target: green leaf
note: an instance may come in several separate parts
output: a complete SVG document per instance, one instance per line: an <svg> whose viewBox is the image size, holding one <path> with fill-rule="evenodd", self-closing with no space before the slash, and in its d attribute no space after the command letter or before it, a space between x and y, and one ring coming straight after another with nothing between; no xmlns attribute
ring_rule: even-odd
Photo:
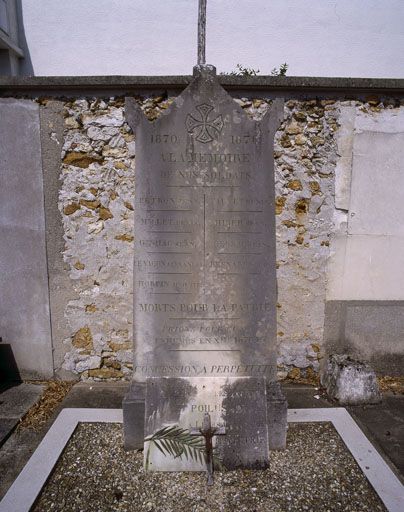
<svg viewBox="0 0 404 512"><path fill-rule="evenodd" d="M146 437L144 441L149 441L150 446L154 444L161 453L165 456L169 455L175 458L180 458L184 457L187 461L190 459L203 465L205 462L205 444L203 439L199 436L192 435L187 429L182 428L177 425L172 425L161 428L153 434ZM214 463L217 467L223 467L223 466L219 458L213 453Z"/></svg>
<svg viewBox="0 0 404 512"><path fill-rule="evenodd" d="M175 454L171 447L169 441L168 443L166 439L161 439L160 442L163 447L170 455L175 456Z"/></svg>
<svg viewBox="0 0 404 512"><path fill-rule="evenodd" d="M155 440L154 439L153 443L165 457L166 455L166 454L162 448L159 443L159 441Z"/></svg>

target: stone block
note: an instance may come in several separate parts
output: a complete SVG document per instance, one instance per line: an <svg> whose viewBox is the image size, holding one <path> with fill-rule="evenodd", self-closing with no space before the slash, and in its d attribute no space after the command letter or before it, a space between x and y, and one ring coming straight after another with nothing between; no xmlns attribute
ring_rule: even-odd
<svg viewBox="0 0 404 512"><path fill-rule="evenodd" d="M0 272L0 331L5 343L10 344L22 378L53 378L53 369L47 261L46 251L44 197L41 152L39 106L33 100L0 99Z"/></svg>
<svg viewBox="0 0 404 512"><path fill-rule="evenodd" d="M356 106L347 106L341 107L340 114L340 120L341 126L336 135L339 157L335 170L335 207L339 209L348 210L350 202L350 194L352 163L352 155L354 136L354 131L356 110Z"/></svg>
<svg viewBox="0 0 404 512"><path fill-rule="evenodd" d="M267 385L267 416L268 438L269 450L282 450L286 448L287 424L287 414L288 404L286 399L282 392L279 382L269 382Z"/></svg>
<svg viewBox="0 0 404 512"><path fill-rule="evenodd" d="M245 377L211 378L173 378L147 378L146 396L145 436L154 435L164 427L176 426L190 432L201 427L205 412L210 414L212 426L224 426L225 434L213 438L213 444L224 467L228 469L244 468L263 469L269 466L266 383L264 378ZM196 460L188 456L174 457L167 452L163 455L156 445L148 440L145 444L145 467L151 471L205 471L205 465L203 458L204 451L201 452L202 460ZM162 449L166 451L163 443Z"/></svg>
<svg viewBox="0 0 404 512"><path fill-rule="evenodd" d="M124 398L123 403L124 445L125 450L143 449L144 444L144 429L145 407L145 383L138 383L133 381L131 384L127 394Z"/></svg>
<svg viewBox="0 0 404 512"><path fill-rule="evenodd" d="M343 405L356 405L377 403L381 401L381 397L375 373L368 363L352 359L346 355L331 355L328 360L321 375L321 384L326 388L328 395L332 398L337 400Z"/></svg>

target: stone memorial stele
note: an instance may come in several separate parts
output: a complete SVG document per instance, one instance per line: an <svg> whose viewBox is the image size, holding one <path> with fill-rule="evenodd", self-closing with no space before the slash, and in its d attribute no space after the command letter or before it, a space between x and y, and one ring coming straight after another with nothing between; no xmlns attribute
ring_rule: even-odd
<svg viewBox="0 0 404 512"><path fill-rule="evenodd" d="M131 386L123 404L126 449L144 448L146 469L164 471L203 470L205 465L185 448L181 455L170 453L170 440L159 444L158 437L164 427L182 428L187 432L201 424L205 412L209 412L213 424L224 425L226 434L213 439L223 464L228 468L263 468L268 465L270 449L284 448L286 431L286 403L276 382L276 287L273 141L275 132L283 116L283 100L275 100L260 123L251 119L218 83L214 66L200 64L194 68L194 79L166 112L153 122L148 121L134 99L126 98L126 117L136 136L135 257L134 266L134 368ZM154 436L158 442L143 441Z"/></svg>

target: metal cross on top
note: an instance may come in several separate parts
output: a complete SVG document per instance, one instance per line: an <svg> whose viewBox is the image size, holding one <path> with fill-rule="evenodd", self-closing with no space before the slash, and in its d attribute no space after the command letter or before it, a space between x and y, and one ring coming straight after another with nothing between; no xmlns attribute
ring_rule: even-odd
<svg viewBox="0 0 404 512"><path fill-rule="evenodd" d="M206 56L205 52L206 48L206 4L207 0L199 0L198 23L198 47L197 64L200 66L204 66L206 63Z"/></svg>
<svg viewBox="0 0 404 512"><path fill-rule="evenodd" d="M207 474L207 485L213 485L213 472L214 468L213 463L213 445L212 440L214 436L219 435L225 435L225 426L213 427L211 425L211 419L209 413L205 413L203 418L202 427L199 429L196 428L190 429L190 435L199 435L205 437L205 459Z"/></svg>

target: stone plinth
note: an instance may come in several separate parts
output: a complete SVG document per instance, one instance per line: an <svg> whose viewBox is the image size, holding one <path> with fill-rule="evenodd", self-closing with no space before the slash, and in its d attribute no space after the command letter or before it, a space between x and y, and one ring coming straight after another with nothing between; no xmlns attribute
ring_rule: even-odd
<svg viewBox="0 0 404 512"><path fill-rule="evenodd" d="M264 468L268 466L269 458L266 393L265 379L252 377L224 378L151 378L147 380L146 395L145 430L146 436L151 436L165 427L181 427L188 432L201 427L204 414L209 412L213 426L224 426L225 434L213 438L218 458L227 469L246 468ZM203 471L205 467L204 461L188 456L186 445L182 456L176 458L165 449L164 443L170 443L171 437L163 438L160 448L150 441L145 443L145 465L147 470L174 471ZM158 435L155 442L161 442Z"/></svg>

